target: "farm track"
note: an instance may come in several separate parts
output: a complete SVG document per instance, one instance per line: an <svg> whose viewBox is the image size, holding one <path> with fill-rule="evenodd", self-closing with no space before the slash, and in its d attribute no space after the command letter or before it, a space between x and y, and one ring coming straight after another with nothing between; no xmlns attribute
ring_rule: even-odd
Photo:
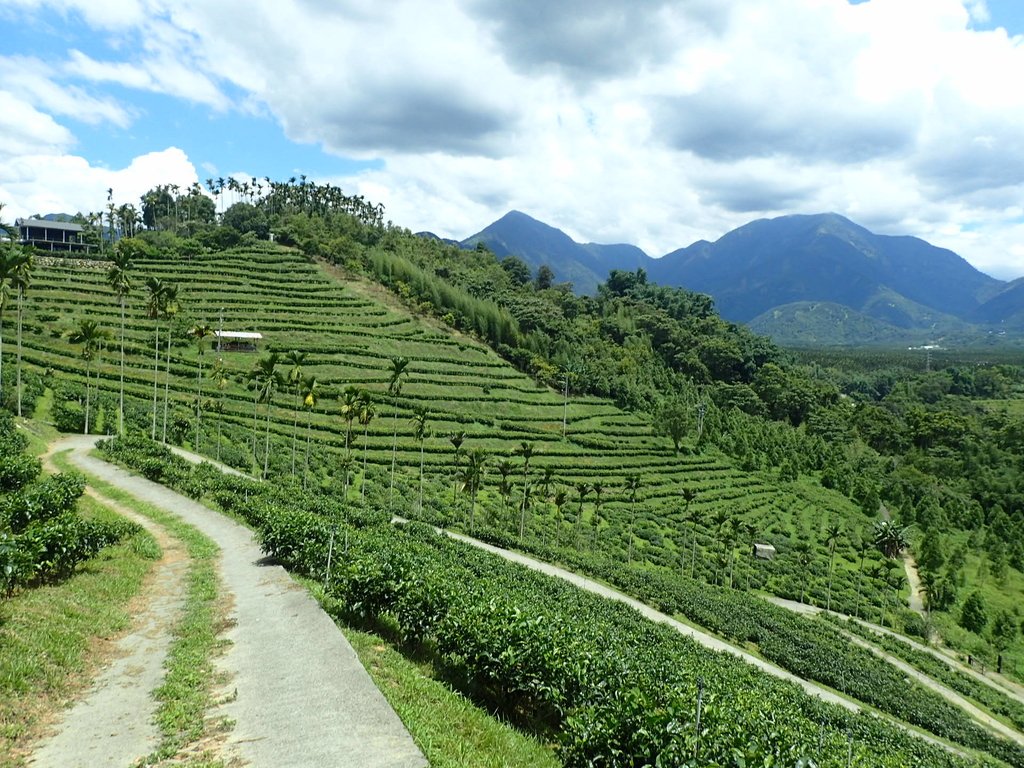
<svg viewBox="0 0 1024 768"><path fill-rule="evenodd" d="M234 720L234 728L225 738L223 758L237 758L255 767L294 768L321 765L343 768L419 768L427 763L403 725L369 677L350 645L332 621L282 567L266 563L249 529L173 491L88 455L97 438L78 436L62 439L54 449L72 448L71 459L76 466L169 513L174 514L215 541L222 550L219 565L225 597L231 602L233 626L226 635L232 644L219 663L230 678L227 700L212 714Z"/></svg>
<svg viewBox="0 0 1024 768"><path fill-rule="evenodd" d="M994 718L948 687L876 645L852 633L841 630L849 641L870 651L899 669L904 674L943 696L948 701L960 707L976 721L993 731L1024 746L1024 734ZM967 674L1001 693L1024 703L1024 697L951 658L945 654L885 628L856 618L859 624L877 634L889 636L900 641L917 650L927 653L944 662L953 669ZM809 617L826 612L820 608L776 597L766 597L769 602ZM833 615L845 620L851 617L833 612Z"/></svg>
<svg viewBox="0 0 1024 768"><path fill-rule="evenodd" d="M181 613L189 559L184 546L161 526L89 488L86 492L104 505L145 528L158 542L163 553L146 579L142 593L132 601L132 629L117 640L114 660L99 673L86 693L57 719L50 735L39 742L32 753L31 764L35 768L92 768L96 766L127 766L153 752L159 744L159 733L153 721L157 705L150 693L163 681L163 665L172 641L173 626Z"/></svg>

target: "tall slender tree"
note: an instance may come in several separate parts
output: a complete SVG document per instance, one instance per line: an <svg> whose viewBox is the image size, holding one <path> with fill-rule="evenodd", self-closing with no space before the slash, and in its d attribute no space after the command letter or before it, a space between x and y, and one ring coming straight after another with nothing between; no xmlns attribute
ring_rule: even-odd
<svg viewBox="0 0 1024 768"><path fill-rule="evenodd" d="M524 537L525 529L526 509L529 484L529 465L534 452L533 444L527 441L522 441L517 452L523 459L523 495L520 513L519 534L519 540L521 544Z"/></svg>
<svg viewBox="0 0 1024 768"><path fill-rule="evenodd" d="M160 321L167 293L168 285L158 278L151 276L146 279L147 292L146 311L147 318L154 321L154 355L151 439L156 440L158 388L159 343L160 331Z"/></svg>
<svg viewBox="0 0 1024 768"><path fill-rule="evenodd" d="M272 352L266 356L260 359L257 365L259 372L258 384L259 388L259 399L266 404L265 417L265 440L262 479L266 479L268 475L270 444L270 416L274 395L283 383L283 378L277 370L279 356L277 352Z"/></svg>
<svg viewBox="0 0 1024 768"><path fill-rule="evenodd" d="M212 367L209 376L213 381L218 393L216 410L218 415L217 421L216 444L216 460L220 462L221 436L224 407L224 393L230 381L230 377L225 364L222 358L218 358Z"/></svg>
<svg viewBox="0 0 1024 768"><path fill-rule="evenodd" d="M361 405L361 393L356 387L348 385L342 393L340 400L340 411L346 423L346 437L345 441L346 455L351 455L351 439L353 423L358 416Z"/></svg>
<svg viewBox="0 0 1024 768"><path fill-rule="evenodd" d="M194 448L197 453L201 452L200 442L201 438L202 384L202 364L206 341L213 333L213 329L208 325L200 323L192 326L187 333L195 340L197 351L198 369L197 373L196 386L195 435Z"/></svg>
<svg viewBox="0 0 1024 768"><path fill-rule="evenodd" d="M411 420L413 427L415 439L419 442L420 452L419 491L418 508L422 513L423 503L424 465L424 449L425 439L428 434L428 411L422 407L417 407Z"/></svg>
<svg viewBox="0 0 1024 768"><path fill-rule="evenodd" d="M12 239L11 247L0 252L0 405L4 402L2 383L3 338L2 329L3 314L10 299L10 291L17 281L16 276L23 264L28 258L27 254L13 243Z"/></svg>
<svg viewBox="0 0 1024 768"><path fill-rule="evenodd" d="M86 435L90 434L90 379L93 363L109 337L109 333L98 325L97 321L90 319L82 319L78 321L78 326L69 333L68 338L72 344L82 345L81 357L86 361L86 398L84 420L84 430Z"/></svg>
<svg viewBox="0 0 1024 768"><path fill-rule="evenodd" d="M477 494L486 471L487 455L482 449L474 448L467 453L467 460L463 472L463 478L464 486L470 491L471 497L469 528L472 533L475 529L475 514Z"/></svg>
<svg viewBox="0 0 1024 768"><path fill-rule="evenodd" d="M594 513L593 517L594 531L594 547L596 550L599 539L600 528L602 520L601 513L602 499L602 495L604 491L604 485L599 481L595 481L592 485L592 489L595 495Z"/></svg>
<svg viewBox="0 0 1024 768"><path fill-rule="evenodd" d="M568 500L568 494L565 488L558 488L554 494L552 499L556 512L556 517L554 523L554 533L553 542L556 547L559 542L563 519L563 509Z"/></svg>
<svg viewBox="0 0 1024 768"><path fill-rule="evenodd" d="M633 473L627 477L625 487L629 495L630 501L630 520L629 524L628 561L631 563L633 559L635 531L636 509L637 496L641 485L641 479L639 474Z"/></svg>
<svg viewBox="0 0 1024 768"><path fill-rule="evenodd" d="M289 366L285 379L286 384L295 396L293 408L291 473L294 477L296 470L296 454L298 413L301 402L302 366L306 358L306 353L297 350L293 350L285 354L284 363Z"/></svg>
<svg viewBox="0 0 1024 768"><path fill-rule="evenodd" d="M29 253L24 252L16 265L12 277L12 284L17 293L17 346L16 369L16 394L17 416L22 417L22 341L23 309L25 293L31 284L35 263L33 256Z"/></svg>
<svg viewBox="0 0 1024 768"><path fill-rule="evenodd" d="M691 510L691 505L697 496L697 491L693 488L683 488L680 493L684 501L684 508L683 512L684 520L690 522L691 526L692 540L690 564L690 578L693 579L695 575L696 541L696 531L697 523L700 517L698 510L694 509ZM682 562L680 566L682 571Z"/></svg>
<svg viewBox="0 0 1024 768"><path fill-rule="evenodd" d="M459 461L461 449L466 437L465 431L455 431L449 434L449 441L452 445L454 449L453 472L453 493L452 500L453 512L456 505L456 495L458 487L459 467Z"/></svg>
<svg viewBox="0 0 1024 768"><path fill-rule="evenodd" d="M576 545L579 546L582 529L583 513L584 501L590 490L590 485L585 482L579 482L574 485L577 492L578 498L578 512L575 524L576 533L575 531Z"/></svg>
<svg viewBox="0 0 1024 768"><path fill-rule="evenodd" d="M395 474L397 455L397 432L398 398L400 396L404 378L407 374L408 366L408 360L403 357L396 357L391 359L391 369L389 373L388 393L393 399L393 444L388 509L389 514L393 512L393 501Z"/></svg>
<svg viewBox="0 0 1024 768"><path fill-rule="evenodd" d="M359 424L363 427L363 445L362 474L360 491L361 499L365 502L365 495L367 464L368 442L368 427L376 414L375 407L368 393L362 392L359 408L358 417Z"/></svg>
<svg viewBox="0 0 1024 768"><path fill-rule="evenodd" d="M312 414L318 402L318 382L315 376L304 376L301 383L301 387L303 406L307 412L304 471L303 476L303 489L306 489L309 470L309 463L311 428L311 422Z"/></svg>
<svg viewBox="0 0 1024 768"><path fill-rule="evenodd" d="M163 318L167 323L165 365L163 414L162 435L162 442L166 444L167 436L167 430L169 398L170 357L172 337L171 325L179 310L177 286L168 284L165 289L164 296L164 302L161 313Z"/></svg>
<svg viewBox="0 0 1024 768"><path fill-rule="evenodd" d="M120 377L118 431L122 436L125 432L124 407L125 331L126 301L131 289L131 273L134 267L131 249L125 246L123 241L115 251L106 275L107 282L118 299L120 310L120 359L119 363Z"/></svg>
<svg viewBox="0 0 1024 768"><path fill-rule="evenodd" d="M831 610L831 599L834 570L835 552L842 533L842 528L838 524L832 523L826 530L826 542L829 553L826 606L826 611Z"/></svg>

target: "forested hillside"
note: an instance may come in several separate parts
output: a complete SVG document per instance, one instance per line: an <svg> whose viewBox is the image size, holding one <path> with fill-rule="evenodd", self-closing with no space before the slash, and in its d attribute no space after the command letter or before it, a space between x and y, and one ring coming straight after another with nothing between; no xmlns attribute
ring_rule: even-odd
<svg viewBox="0 0 1024 768"><path fill-rule="evenodd" d="M933 620L951 640L994 663L999 649L1018 665L1024 502L1018 478L1024 420L1013 408L1024 382L1020 366L989 359L924 360L922 355L877 359L807 354L799 359L718 316L709 297L651 283L643 272L613 272L594 297L581 297L512 256L499 261L484 248L472 252L383 223L383 210L332 188L275 183L264 196L226 206L222 215L159 188L145 199L146 230L122 239L94 263L38 258L23 299L23 386L51 388L50 414L61 428L118 430L121 316L117 274L124 278L125 420L135 430L192 447L246 469L334 490L358 506L374 506L473 531L570 561L587 551L593 558L655 565L727 587L750 587L859 614L922 634L923 618L900 607L907 590L896 556L910 544L920 561ZM256 353L212 351L211 330L263 332L266 344ZM10 323L5 326L4 399L17 405ZM753 543L773 543L779 554L771 563L750 557ZM983 602L983 620L963 620L964 606ZM273 230L279 246L260 242Z"/></svg>

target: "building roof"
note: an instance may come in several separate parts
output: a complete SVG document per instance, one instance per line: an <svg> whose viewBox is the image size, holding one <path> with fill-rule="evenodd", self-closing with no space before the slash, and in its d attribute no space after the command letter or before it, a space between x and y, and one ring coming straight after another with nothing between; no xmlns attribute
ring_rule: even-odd
<svg viewBox="0 0 1024 768"><path fill-rule="evenodd" d="M83 232L83 227L77 223L61 221L55 221L43 219L30 218L28 219L18 219L15 226L22 227L30 227L77 232Z"/></svg>
<svg viewBox="0 0 1024 768"><path fill-rule="evenodd" d="M259 340L263 338L262 334L258 332L230 331L225 331L215 330L214 335L219 338L226 339L253 340Z"/></svg>

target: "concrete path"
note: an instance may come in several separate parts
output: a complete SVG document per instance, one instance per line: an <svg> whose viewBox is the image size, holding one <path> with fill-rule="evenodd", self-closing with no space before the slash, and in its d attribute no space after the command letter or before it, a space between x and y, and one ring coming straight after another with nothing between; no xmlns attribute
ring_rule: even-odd
<svg viewBox="0 0 1024 768"><path fill-rule="evenodd" d="M157 705L150 693L163 681L165 660L172 640L173 627L182 611L185 576L190 562L183 546L160 526L88 488L87 493L125 517L140 524L150 532L161 546L163 556L154 566L132 606L133 620L131 630L116 642L115 660L99 674L83 697L53 724L53 735L42 740L34 751L28 763L36 768L93 768L97 766L129 766L153 752L159 744L160 735L153 721Z"/></svg>
<svg viewBox="0 0 1024 768"><path fill-rule="evenodd" d="M175 492L87 455L95 439L73 436L62 441L56 449L73 448L72 461L86 471L125 490L132 495L176 515L214 540L222 550L220 566L223 588L231 602L234 627L226 634L232 645L220 662L231 677L229 700L214 714L234 720L234 727L225 740L226 758L237 757L257 768L304 768L311 765L338 768L419 768L427 764L408 732L368 675L348 642L314 600L281 567L262 564L262 554L250 531L231 520Z"/></svg>

